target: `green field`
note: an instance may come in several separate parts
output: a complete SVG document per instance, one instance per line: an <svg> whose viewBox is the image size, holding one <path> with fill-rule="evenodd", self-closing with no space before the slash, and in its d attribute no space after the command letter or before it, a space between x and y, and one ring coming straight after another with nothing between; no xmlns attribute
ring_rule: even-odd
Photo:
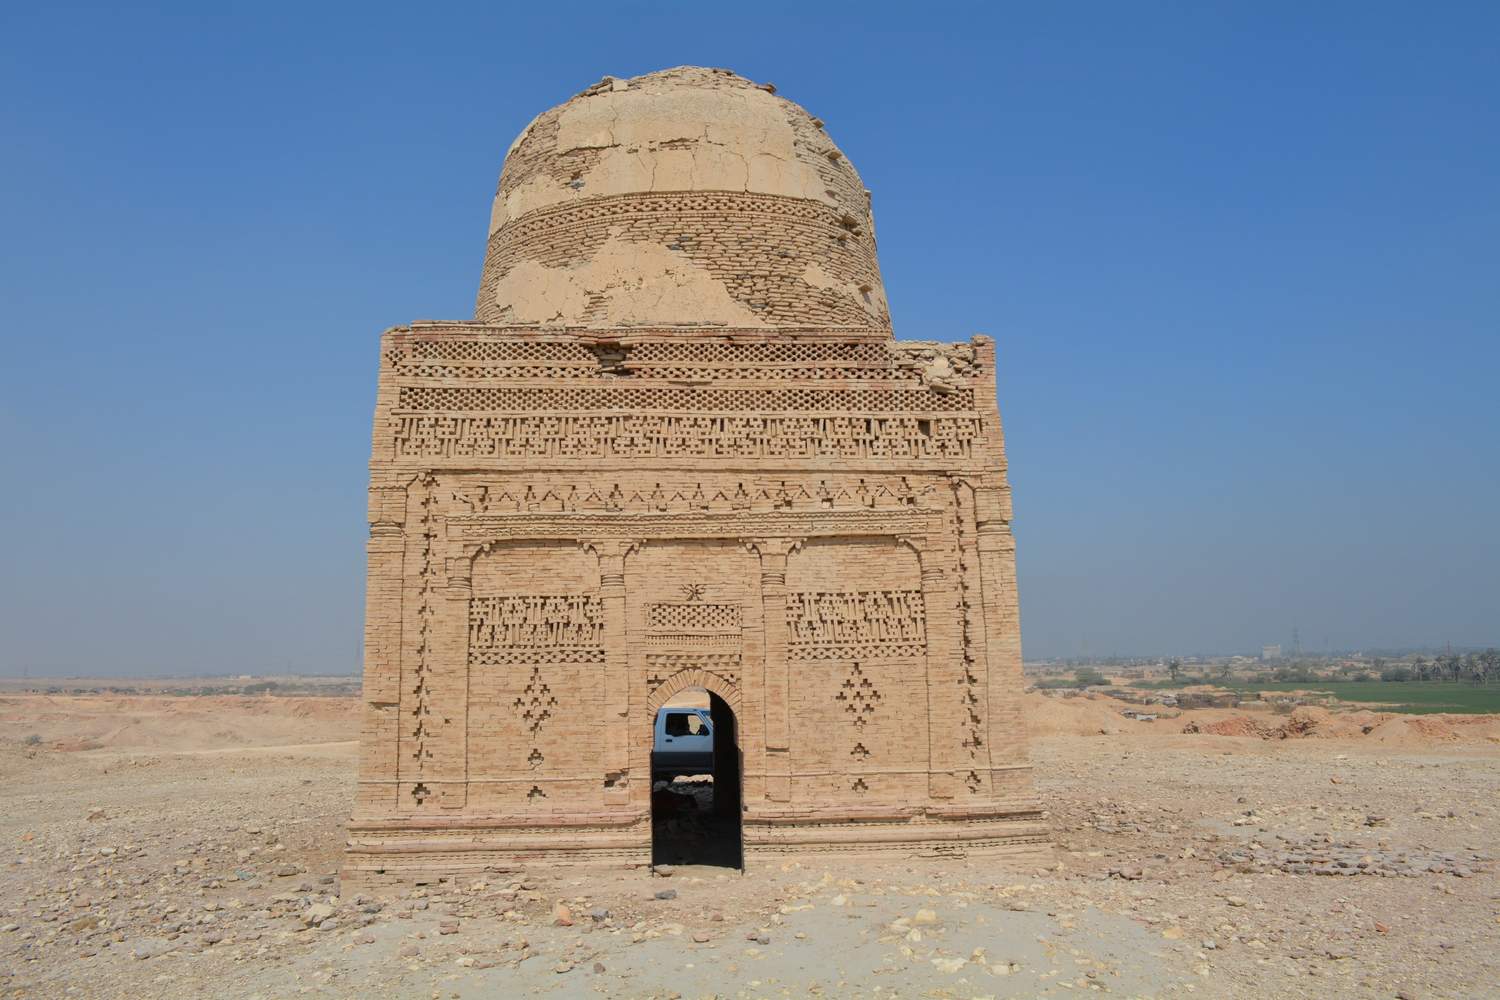
<svg viewBox="0 0 1500 1000"><path fill-rule="evenodd" d="M1500 685L1475 686L1468 683L1351 681L1271 682L1213 682L1216 686L1240 692L1281 692L1300 691L1324 693L1350 703L1377 703L1380 710L1418 714L1437 713L1500 713ZM1179 686L1168 681L1134 682L1133 687L1167 688ZM1203 683L1184 678L1183 683Z"/></svg>

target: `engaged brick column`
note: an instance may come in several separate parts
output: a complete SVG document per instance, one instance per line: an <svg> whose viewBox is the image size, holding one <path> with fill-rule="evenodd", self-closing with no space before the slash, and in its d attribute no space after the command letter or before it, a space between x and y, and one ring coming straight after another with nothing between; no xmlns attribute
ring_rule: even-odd
<svg viewBox="0 0 1500 1000"><path fill-rule="evenodd" d="M798 539L761 539L748 543L758 553L761 563L760 589L764 640L762 688L765 711L765 784L767 800L786 802L790 800L790 698L787 650L786 593L786 570L788 554L802 543Z"/></svg>
<svg viewBox="0 0 1500 1000"><path fill-rule="evenodd" d="M466 555L447 560L447 586L438 590L433 640L434 659L446 669L435 674L431 683L434 690L433 705L439 718L440 739L434 755L434 773L439 783L438 802L445 809L458 809L466 805L468 773L467 727L469 683L469 607L472 596L471 566L473 557Z"/></svg>
<svg viewBox="0 0 1500 1000"><path fill-rule="evenodd" d="M1019 699L1022 683L1022 654L1015 572L1015 542L1010 526L1010 506L1007 492L997 487L974 487L977 542L983 588L983 604L988 665L988 725L992 765L1025 764L1025 734ZM1008 782L999 772L995 776L997 794Z"/></svg>
<svg viewBox="0 0 1500 1000"><path fill-rule="evenodd" d="M605 716L603 759L604 767L604 800L606 805L626 805L629 801L629 664L626 628L625 557L638 546L636 542L620 540L582 541L584 547L595 554L599 562L601 602L603 606L605 662L603 679Z"/></svg>
<svg viewBox="0 0 1500 1000"><path fill-rule="evenodd" d="M400 712L402 581L406 495L404 487L379 487L369 490L370 536L367 545L367 594L364 643L363 712L357 800L359 809L372 811L399 805L398 770Z"/></svg>
<svg viewBox="0 0 1500 1000"><path fill-rule="evenodd" d="M963 668L956 574L956 566L945 549L926 544L919 548L923 600L926 616L926 666L929 749L929 793L933 798L952 799L959 790L955 772L963 731L959 702Z"/></svg>

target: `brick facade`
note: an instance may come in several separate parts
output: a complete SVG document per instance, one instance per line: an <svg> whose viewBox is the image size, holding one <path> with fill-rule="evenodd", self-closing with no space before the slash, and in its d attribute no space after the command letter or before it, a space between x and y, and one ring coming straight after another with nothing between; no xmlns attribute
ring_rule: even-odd
<svg viewBox="0 0 1500 1000"><path fill-rule="evenodd" d="M490 241L476 322L412 324L383 335L372 462L363 746L346 872L363 878L478 869L524 857L642 862L649 858L652 718L665 699L692 685L715 691L734 711L743 763L743 834L747 860L785 851L943 850L966 853L1029 850L1043 841L1020 715L1020 646L1010 514L991 340L944 344L893 341L884 309L858 304L879 283L872 224L822 200L748 191L605 193L592 198L511 198ZM561 298L576 314L523 324L493 295L522 260L546 271L593 259L607 241L672 255L676 288L719 288L681 302L684 323L643 322L618 270ZM753 105L764 98L794 120L792 147L811 149L812 173L853 170L804 136L806 112L734 76L682 70L601 85L537 120L511 151L499 196L519 163L527 177L577 178L600 149L537 149L567 125L566 109L605 94L690 94L673 107L699 108L698 90L720 88ZM651 100L631 106L648 119L634 131L645 152L681 152L674 131L654 121ZM755 321L738 327L706 319L727 302Z"/></svg>

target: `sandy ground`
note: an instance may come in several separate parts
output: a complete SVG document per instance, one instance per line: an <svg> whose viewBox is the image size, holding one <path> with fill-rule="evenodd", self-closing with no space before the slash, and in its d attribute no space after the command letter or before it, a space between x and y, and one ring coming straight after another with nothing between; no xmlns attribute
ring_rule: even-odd
<svg viewBox="0 0 1500 1000"><path fill-rule="evenodd" d="M856 862L809 858L753 868L744 876L710 868L680 868L667 878L644 871L529 868L459 885L426 885L387 895L340 894L336 875L352 787L357 706L348 699L0 697L0 858L0 995L36 997L488 997L497 996L802 997L1028 997L1100 992L1133 997L1491 997L1500 995L1500 837L1500 720L1305 712L1292 716L1224 709L1141 723L1122 718L1118 702L1032 697L1033 755L1058 846L1048 867L1008 870L991 862L915 858Z"/></svg>

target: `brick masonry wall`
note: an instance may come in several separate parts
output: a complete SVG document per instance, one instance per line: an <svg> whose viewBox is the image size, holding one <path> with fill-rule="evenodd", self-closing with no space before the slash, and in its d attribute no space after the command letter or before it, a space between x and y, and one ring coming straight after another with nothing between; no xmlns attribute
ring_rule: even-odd
<svg viewBox="0 0 1500 1000"><path fill-rule="evenodd" d="M462 860L562 849L584 857L626 858L649 849L649 759L655 707L690 682L719 692L734 708L744 766L746 840L753 853L811 846L832 850L962 839L978 850L1034 843L1041 838L1019 711L1020 652L1010 515L990 341L940 345L810 333L671 334L664 332L546 333L468 324L432 324L385 334L373 449L366 671L367 712L353 835L361 865L451 866ZM495 448L410 448L409 420L431 418L436 438L481 419ZM569 422L600 416L645 422L589 427L591 448L559 448ZM473 851L418 850L462 829ZM872 448L882 421L902 447Z"/></svg>
<svg viewBox="0 0 1500 1000"><path fill-rule="evenodd" d="M879 291L881 281L872 233L850 228L840 211L815 201L758 194L697 191L611 197L535 211L490 235L475 318L489 323L513 320L508 300L496 300L501 280L523 261L561 270L589 260L609 241L660 249L720 285L751 319L766 326L889 327L889 312ZM611 283L606 276L585 290L584 301L566 319L581 325L608 325L612 320Z"/></svg>

